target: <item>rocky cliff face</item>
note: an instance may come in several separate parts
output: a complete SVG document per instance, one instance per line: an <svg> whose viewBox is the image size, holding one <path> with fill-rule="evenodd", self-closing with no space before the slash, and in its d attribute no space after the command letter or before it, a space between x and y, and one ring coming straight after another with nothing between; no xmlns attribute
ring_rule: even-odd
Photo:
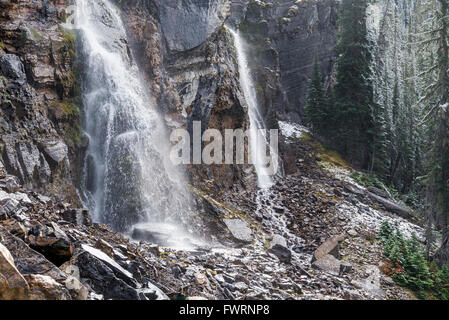
<svg viewBox="0 0 449 320"><path fill-rule="evenodd" d="M302 119L308 77L315 54L319 58L323 72L329 84L334 59L331 48L335 41L336 4L333 0L300 2L286 1L276 4L253 1L206 0L202 1L144 1L135 0L117 3L123 8L122 16L127 26L131 51L145 75L151 93L170 126L192 128L192 121L201 121L203 130L210 128L248 128L247 109L238 81L238 72L232 40L224 27L224 23L241 30L249 45L251 67L258 86L259 102L269 127L276 128L278 119L297 121ZM50 1L42 3L30 1L20 5L14 2L3 2L1 23L2 53L8 53L2 60L2 110L5 120L2 126L2 166L8 172L16 175L31 188L52 189L59 192L63 185L72 200L77 199L71 180L78 181L87 140L81 132L79 122L81 105L76 79L74 35L59 27L65 16L65 1ZM199 166L190 168L192 181L213 180L216 188L239 188L244 184L256 185L253 167L212 166L205 170Z"/></svg>
<svg viewBox="0 0 449 320"><path fill-rule="evenodd" d="M197 2L186 1L152 2L133 1L120 4L124 9L123 16L127 24L135 55L146 74L150 88L171 125L192 128L192 121L202 121L202 129L244 128L248 126L246 111L247 106L238 83L238 72L232 40L223 26L239 29L248 43L248 51L251 57L250 67L257 86L259 105L269 128L278 128L277 120L302 121L307 92L307 85L315 57L319 59L326 86L330 86L335 59L332 49L336 41L336 19L338 4L333 0L298 2L285 0L275 4L261 1L215 1L206 0ZM218 188L240 187L243 183L255 185L255 176L251 167L220 167L214 166L205 171L201 168L191 168L192 180L213 180ZM280 153L285 158L290 157L287 151ZM286 163L286 171L295 171Z"/></svg>
<svg viewBox="0 0 449 320"><path fill-rule="evenodd" d="M317 57L327 88L330 84L335 62L335 55L332 49L336 42L338 1L333 0L303 1L284 0L275 2L265 1L245 0L247 1L233 1L232 9L233 13L229 22L242 31L251 47L253 60L252 68L258 83L262 106L268 120L275 118L297 122L302 122L304 115L304 110L307 94L307 85L315 57Z"/></svg>
<svg viewBox="0 0 449 320"><path fill-rule="evenodd" d="M203 1L156 1L152 2L136 1L122 3L123 17L128 28L128 34L132 41L133 52L147 78L150 90L157 101L157 105L165 115L169 128L184 127L191 131L193 121L201 121L202 131L211 128L221 130L224 135L224 129L248 128L247 106L240 88L235 53L230 35L223 26L230 13L230 1L214 0ZM251 166L210 166L206 169L202 166L191 166L189 171L192 183L201 184L206 180L212 181L216 188L242 188L242 180L255 186L255 177Z"/></svg>
<svg viewBox="0 0 449 320"><path fill-rule="evenodd" d="M71 171L76 169L77 160L75 151L80 145L82 135L78 120L79 110L75 100L76 92L76 85L74 65L74 37L60 29L59 24L65 18L65 1L12 1L1 1L0 6L0 153L0 174L14 174L27 188L60 195L76 203L77 197L71 178ZM69 159L73 160L71 165Z"/></svg>

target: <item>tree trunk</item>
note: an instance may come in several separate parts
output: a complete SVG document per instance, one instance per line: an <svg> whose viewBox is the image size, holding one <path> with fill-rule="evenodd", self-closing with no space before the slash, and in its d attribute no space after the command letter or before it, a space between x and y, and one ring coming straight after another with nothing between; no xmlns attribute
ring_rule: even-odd
<svg viewBox="0 0 449 320"><path fill-rule="evenodd" d="M444 265L448 265L449 261L449 242L448 221L448 216L446 213L443 218L442 242L441 246L437 251L434 256L434 260L440 267Z"/></svg>

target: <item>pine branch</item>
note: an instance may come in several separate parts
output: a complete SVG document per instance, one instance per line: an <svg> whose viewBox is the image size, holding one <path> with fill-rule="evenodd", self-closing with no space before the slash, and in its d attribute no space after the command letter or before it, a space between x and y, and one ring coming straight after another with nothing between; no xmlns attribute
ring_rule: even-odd
<svg viewBox="0 0 449 320"><path fill-rule="evenodd" d="M409 45L417 45L417 46L429 44L436 42L442 39L441 38L439 35L438 37L436 37L429 39L417 42L408 42Z"/></svg>
<svg viewBox="0 0 449 320"><path fill-rule="evenodd" d="M435 106L433 106L429 112L419 121L417 125L418 127L421 126L426 123L430 116L434 114L434 113L438 107L437 105Z"/></svg>
<svg viewBox="0 0 449 320"><path fill-rule="evenodd" d="M437 33L441 31L443 29L441 28L437 28L439 29L428 30L430 31L425 31L417 33L410 33L410 36L414 37L418 37L431 34Z"/></svg>
<svg viewBox="0 0 449 320"><path fill-rule="evenodd" d="M417 77L420 77L428 74L436 70L436 68L437 70L439 66L437 65L435 65L433 66L427 70L422 72L417 75Z"/></svg>

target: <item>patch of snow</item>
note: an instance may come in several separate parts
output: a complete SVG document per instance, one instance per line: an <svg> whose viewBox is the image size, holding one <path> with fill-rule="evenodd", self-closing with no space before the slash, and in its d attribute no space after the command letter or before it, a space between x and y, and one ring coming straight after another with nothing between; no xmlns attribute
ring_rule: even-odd
<svg viewBox="0 0 449 320"><path fill-rule="evenodd" d="M349 221L349 225L355 228L360 228L377 233L380 229L383 222L387 221L393 226L397 226L400 231L407 237L411 237L414 233L418 239L423 240L424 229L398 216L390 215L384 212L374 209L369 206L360 203L356 205L353 205L346 202L341 202L336 207L339 213L344 215Z"/></svg>
<svg viewBox="0 0 449 320"><path fill-rule="evenodd" d="M283 121L279 121L279 127L282 135L290 139L296 139L302 137L305 133L309 133L309 129L299 124L290 122Z"/></svg>
<svg viewBox="0 0 449 320"><path fill-rule="evenodd" d="M324 169L332 174L338 179L352 184L358 188L362 190L366 190L367 189L363 186L359 184L351 177L352 171L346 168L338 167L338 166L322 164L322 166Z"/></svg>
<svg viewBox="0 0 449 320"><path fill-rule="evenodd" d="M411 237L414 233L418 239L423 240L424 234L424 229L421 227L401 217L380 210L376 210L371 207L360 202L353 204L343 201L336 205L337 212L345 216L349 221L350 227L359 228L378 233L383 222L388 221L391 225L396 226L407 237ZM362 190L366 190L366 188L357 183L354 179L350 177L352 172L348 169L334 166L328 166L324 168L334 175L338 179L352 184Z"/></svg>
<svg viewBox="0 0 449 320"><path fill-rule="evenodd" d="M382 9L380 4L378 3L373 3L368 5L366 12L367 12L367 25L368 29L372 34L374 37L379 34L380 28L380 22L382 18Z"/></svg>

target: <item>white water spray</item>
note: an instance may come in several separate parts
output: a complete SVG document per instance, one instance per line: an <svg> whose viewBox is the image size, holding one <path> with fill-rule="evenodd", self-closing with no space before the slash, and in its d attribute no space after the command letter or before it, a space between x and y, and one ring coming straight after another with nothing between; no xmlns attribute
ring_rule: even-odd
<svg viewBox="0 0 449 320"><path fill-rule="evenodd" d="M85 204L92 210L95 220L106 223L121 231L128 231L137 223L151 225L153 229L164 229L163 224L172 224L177 226L182 222L188 226L189 215L193 213L192 204L182 175L169 161L169 149L168 136L161 117L155 110L140 78L139 71L130 54L125 29L119 16L117 8L106 0L76 0L76 25L83 64L82 70L84 113L84 129L90 141L85 160L82 193Z"/></svg>
<svg viewBox="0 0 449 320"><path fill-rule="evenodd" d="M250 123L251 157L256 170L258 181L258 186L262 189L269 189L274 183L269 170L268 169L265 162L267 148L268 146L266 134L259 134L266 131L259 129L266 129L263 118L259 111L256 91L252 77L251 77L245 48L245 44L238 32L236 32L228 28L228 29L233 36L236 49L238 64L239 68L240 82L248 107L248 112ZM271 160L276 169L277 167L277 155L274 151L270 149Z"/></svg>

